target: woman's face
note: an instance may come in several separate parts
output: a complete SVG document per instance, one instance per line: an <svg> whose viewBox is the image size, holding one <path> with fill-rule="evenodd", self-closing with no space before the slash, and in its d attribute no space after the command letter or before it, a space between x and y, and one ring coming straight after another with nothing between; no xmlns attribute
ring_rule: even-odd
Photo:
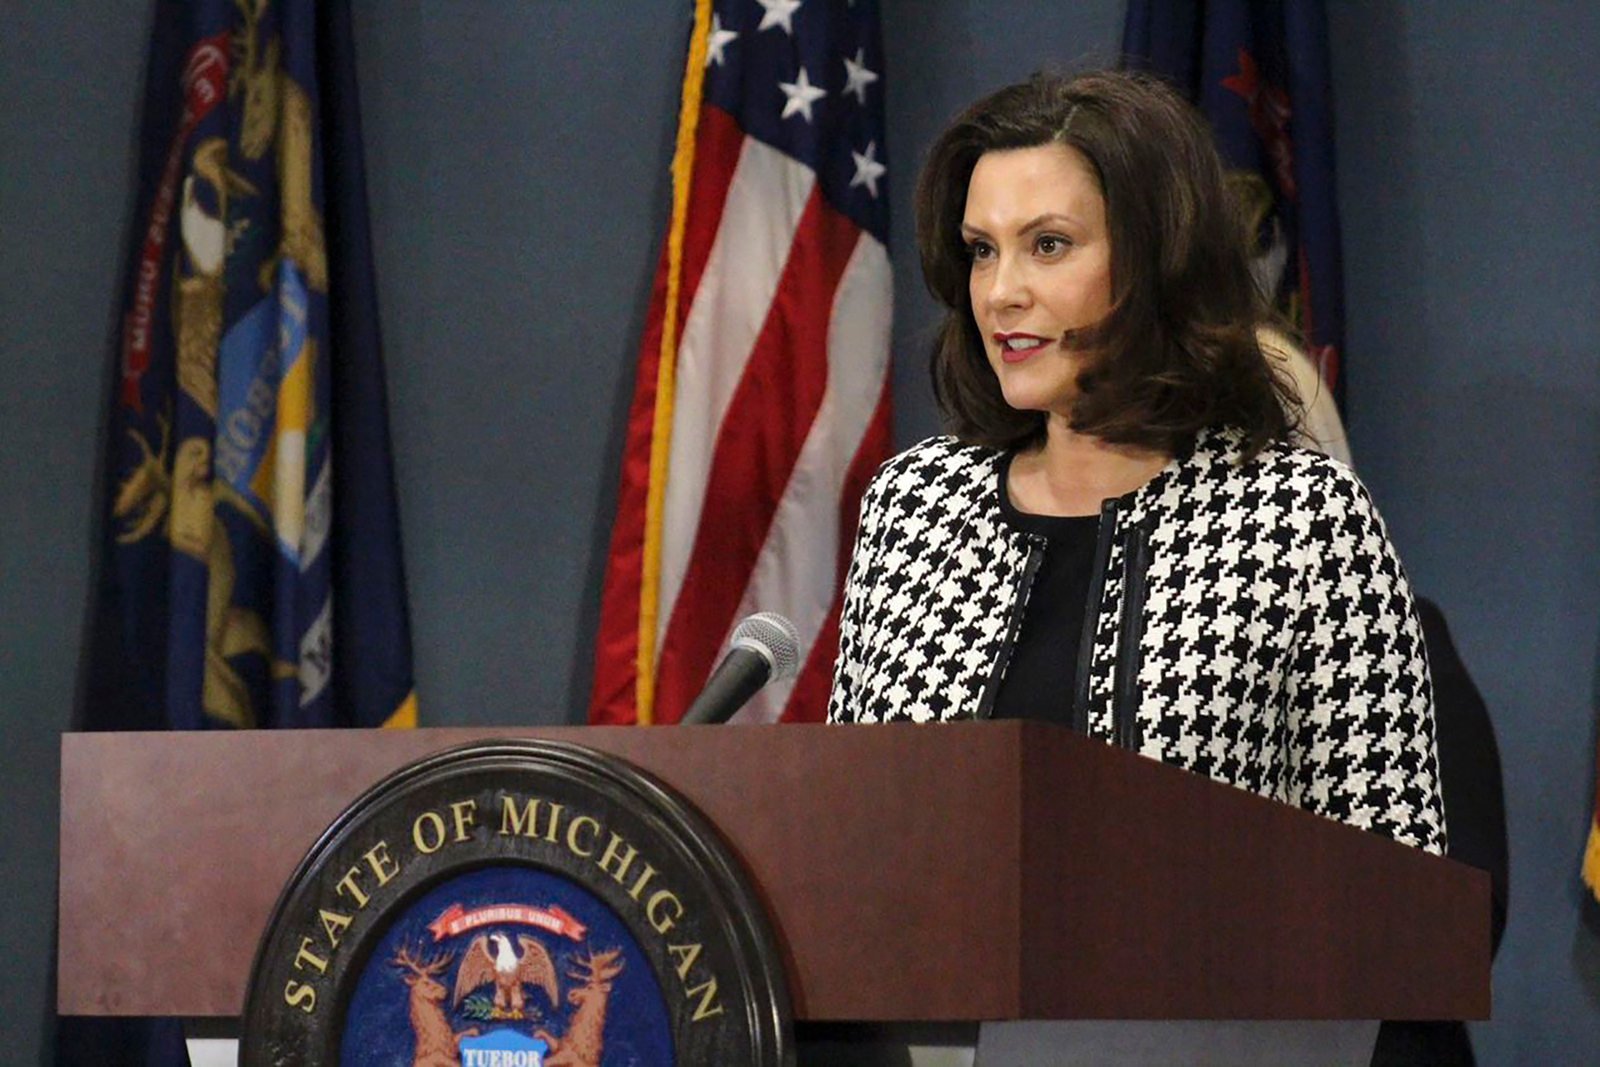
<svg viewBox="0 0 1600 1067"><path fill-rule="evenodd" d="M961 230L971 257L969 293L975 321L1006 402L1014 408L1070 415L1086 353L1065 344L1072 331L1097 324L1111 307L1110 254L1104 200L1089 164L1077 150L1058 143L1034 147L988 152L979 158L970 179Z"/></svg>

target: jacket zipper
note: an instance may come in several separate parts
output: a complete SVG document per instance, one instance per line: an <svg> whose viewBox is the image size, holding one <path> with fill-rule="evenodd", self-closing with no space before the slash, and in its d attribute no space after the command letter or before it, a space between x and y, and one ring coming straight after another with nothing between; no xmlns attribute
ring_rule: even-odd
<svg viewBox="0 0 1600 1067"><path fill-rule="evenodd" d="M1026 603L1033 583L1044 558L1046 542L1041 535L1027 534L1028 554L1024 564L1018 590L1007 622L1003 643L986 682L984 692L975 716L978 720L991 718L1003 671L1007 664L1022 622Z"/></svg>
<svg viewBox="0 0 1600 1067"><path fill-rule="evenodd" d="M1118 640L1113 716L1116 744L1124 749L1137 750L1142 743L1137 714L1138 677L1142 656L1141 648L1147 585L1147 572L1151 554L1148 530L1135 524L1128 530L1124 544L1122 601Z"/></svg>
<svg viewBox="0 0 1600 1067"><path fill-rule="evenodd" d="M1100 516L1095 557L1080 641L1072 719L1072 728L1086 735L1089 731L1089 703L1090 673L1100 605L1117 518L1117 499L1103 500Z"/></svg>

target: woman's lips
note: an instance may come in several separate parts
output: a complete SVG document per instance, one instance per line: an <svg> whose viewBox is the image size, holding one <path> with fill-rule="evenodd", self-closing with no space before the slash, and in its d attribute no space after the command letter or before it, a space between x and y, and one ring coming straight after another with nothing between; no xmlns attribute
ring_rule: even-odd
<svg viewBox="0 0 1600 1067"><path fill-rule="evenodd" d="M1003 362L1013 364L1022 362L1044 349L1048 343L1047 339L1034 335L1014 334L996 335Z"/></svg>

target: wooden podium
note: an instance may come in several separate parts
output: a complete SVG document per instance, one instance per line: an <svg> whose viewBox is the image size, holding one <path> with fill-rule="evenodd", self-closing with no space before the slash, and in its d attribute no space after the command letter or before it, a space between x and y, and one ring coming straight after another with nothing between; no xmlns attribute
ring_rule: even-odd
<svg viewBox="0 0 1600 1067"><path fill-rule="evenodd" d="M966 723L934 726L770 726L69 734L62 738L58 1010L68 1015L238 1016L256 943L283 882L323 829L363 790L412 759L467 741L510 736L563 739L613 753L672 786L719 827L762 894L783 948L797 1020L941 1023L1025 1019L1486 1019L1490 1005L1489 879L1484 873L1042 724Z"/></svg>

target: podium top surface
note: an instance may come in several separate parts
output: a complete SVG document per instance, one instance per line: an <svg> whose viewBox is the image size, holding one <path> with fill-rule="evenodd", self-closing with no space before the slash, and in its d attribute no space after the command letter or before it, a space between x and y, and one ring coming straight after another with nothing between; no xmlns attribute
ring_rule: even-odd
<svg viewBox="0 0 1600 1067"><path fill-rule="evenodd" d="M674 788L716 824L749 871L778 932L799 1020L947 1020L1036 1018L1487 1018L1489 1006L1489 887L1484 873L1040 723L966 723L929 726L734 726L702 729L613 727L69 734L62 737L59 1010L65 1014L227 1016L239 1014L255 945L284 882L327 825L365 789L412 760L467 741L535 736L581 743L625 759Z"/></svg>

